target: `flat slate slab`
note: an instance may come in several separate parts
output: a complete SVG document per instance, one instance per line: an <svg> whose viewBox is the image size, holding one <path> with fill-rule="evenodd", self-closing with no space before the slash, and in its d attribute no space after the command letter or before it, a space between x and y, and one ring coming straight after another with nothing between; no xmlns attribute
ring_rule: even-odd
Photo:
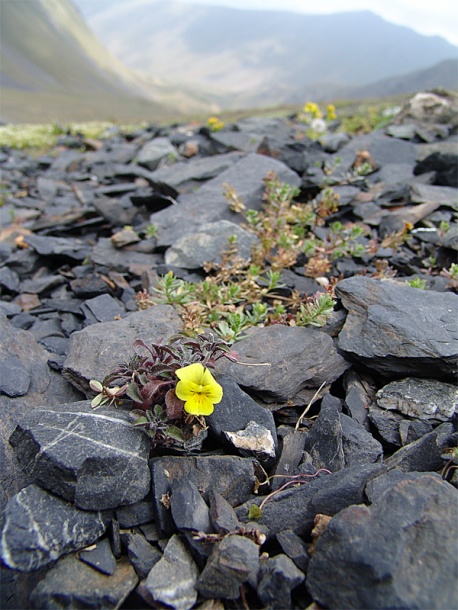
<svg viewBox="0 0 458 610"><path fill-rule="evenodd" d="M383 281L357 276L340 281L335 291L349 313L338 340L339 349L348 356L361 362L375 372L392 377L406 377L410 374L454 382L458 373L458 296L450 292L442 293L420 290L392 281Z"/></svg>
<svg viewBox="0 0 458 610"><path fill-rule="evenodd" d="M147 436L140 430L134 428L128 420L128 412L114 408L101 408L94 412L87 400L56 407L38 408L32 411L16 428L10 438L10 443L13 447L18 461L24 471L44 488L86 510L99 510L113 508L141 500L148 494L150 486L150 474L148 464L150 445Z"/></svg>

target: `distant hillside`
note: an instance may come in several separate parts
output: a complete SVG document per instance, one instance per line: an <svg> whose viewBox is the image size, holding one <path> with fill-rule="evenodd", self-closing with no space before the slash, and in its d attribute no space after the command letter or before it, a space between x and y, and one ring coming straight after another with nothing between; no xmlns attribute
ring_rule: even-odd
<svg viewBox="0 0 458 610"><path fill-rule="evenodd" d="M429 68L445 60L458 57L458 48L439 37L422 36L410 29L389 23L369 11L352 12L329 15L308 15L283 12L239 10L220 7L186 4L170 0L112 0L108 2L88 0L74 0L85 10L90 26L111 52L130 67L183 86L196 87L224 107L231 108L288 103L299 103L305 99L321 99L333 96L341 90L357 90L374 82Z"/></svg>
<svg viewBox="0 0 458 610"><path fill-rule="evenodd" d="M0 119L10 121L76 120L104 119L119 120L139 119L160 120L179 116L181 112L201 110L212 107L184 92L178 92L141 79L111 55L90 31L79 12L69 0L0 0L0 42L1 58L0 73L2 93L0 109Z"/></svg>
<svg viewBox="0 0 458 610"><path fill-rule="evenodd" d="M359 89L345 90L341 92L342 97L353 98L368 98L397 95L402 94L412 94L422 90L430 90L436 88L444 88L450 90L458 90L458 59L450 59L442 62L428 69L414 71L404 75L390 78L375 82Z"/></svg>

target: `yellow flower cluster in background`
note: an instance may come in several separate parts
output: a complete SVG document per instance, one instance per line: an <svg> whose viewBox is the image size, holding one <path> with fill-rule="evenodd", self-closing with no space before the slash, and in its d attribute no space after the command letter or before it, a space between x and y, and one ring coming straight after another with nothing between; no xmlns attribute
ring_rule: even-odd
<svg viewBox="0 0 458 610"><path fill-rule="evenodd" d="M224 126L224 122L219 119L218 117L212 116L207 119L207 126L208 126L210 130L215 132L221 130Z"/></svg>
<svg viewBox="0 0 458 610"><path fill-rule="evenodd" d="M303 108L303 112L307 115L314 119L317 118L322 118L322 114L320 109L318 105L316 103L312 102L307 102L305 106Z"/></svg>

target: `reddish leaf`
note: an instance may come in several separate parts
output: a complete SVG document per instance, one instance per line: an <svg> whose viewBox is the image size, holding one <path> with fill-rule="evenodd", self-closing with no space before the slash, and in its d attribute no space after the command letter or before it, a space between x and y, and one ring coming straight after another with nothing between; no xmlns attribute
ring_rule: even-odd
<svg viewBox="0 0 458 610"><path fill-rule="evenodd" d="M184 402L177 397L174 389L170 389L167 393L165 397L166 409L168 419L174 420L179 418L183 412Z"/></svg>

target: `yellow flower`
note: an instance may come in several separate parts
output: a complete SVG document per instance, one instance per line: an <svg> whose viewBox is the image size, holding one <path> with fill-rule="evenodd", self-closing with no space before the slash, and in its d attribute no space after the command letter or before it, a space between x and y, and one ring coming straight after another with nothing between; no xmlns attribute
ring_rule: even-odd
<svg viewBox="0 0 458 610"><path fill-rule="evenodd" d="M333 104L329 104L327 107L327 120L333 120L337 118L336 110L334 105Z"/></svg>
<svg viewBox="0 0 458 610"><path fill-rule="evenodd" d="M218 403L222 400L223 392L222 387L216 382L209 370L199 363L195 363L177 370L176 374L180 381L177 384L175 392L179 399L185 401L184 409L188 413L195 415L210 415L214 409L214 404Z"/></svg>

